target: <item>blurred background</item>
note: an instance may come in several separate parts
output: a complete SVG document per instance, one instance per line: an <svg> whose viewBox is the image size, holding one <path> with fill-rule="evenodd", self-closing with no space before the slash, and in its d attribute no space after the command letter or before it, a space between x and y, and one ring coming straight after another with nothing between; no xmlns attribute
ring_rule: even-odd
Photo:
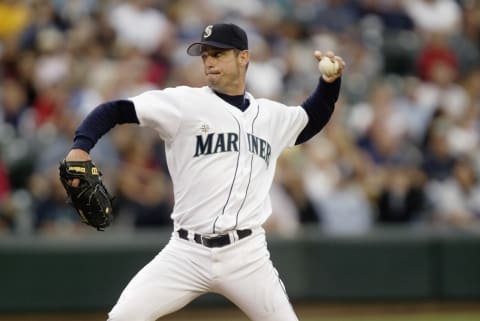
<svg viewBox="0 0 480 321"><path fill-rule="evenodd" d="M252 58L248 73L247 90L255 96L270 98L293 106L302 103L315 87L319 76L313 50L332 50L346 61L340 97L333 117L325 129L309 142L286 151L279 160L272 192L273 214L265 226L271 239L272 256L294 300L431 300L480 301L480 115L480 1L468 0L245 0L241 1L219 0L190 1L184 0L0 0L0 272L0 311L33 310L102 309L112 304L132 274L160 249L171 231L172 190L162 143L152 131L128 125L119 126L103 137L92 151L92 158L102 170L106 184L116 197L116 219L107 233L95 233L80 223L74 210L66 203L66 195L58 179L58 163L71 147L74 130L89 111L104 101L128 97L150 89L181 85L204 86L200 59L185 55L186 46L199 38L205 26L219 21L234 22L247 30ZM70 283L79 268L93 269L96 264L116 273L107 292L92 290L93 279ZM91 295L91 302L79 307L73 295Z"/></svg>

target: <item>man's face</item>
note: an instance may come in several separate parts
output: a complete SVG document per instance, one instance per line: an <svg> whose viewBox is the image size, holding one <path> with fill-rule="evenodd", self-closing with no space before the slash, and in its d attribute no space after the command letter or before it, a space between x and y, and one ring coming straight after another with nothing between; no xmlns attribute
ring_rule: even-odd
<svg viewBox="0 0 480 321"><path fill-rule="evenodd" d="M201 56L203 61L206 78L209 87L216 91L227 94L234 95L242 94L245 90L245 79L246 65L248 62L248 51L240 51L232 49L221 49L208 46L205 46L202 50Z"/></svg>

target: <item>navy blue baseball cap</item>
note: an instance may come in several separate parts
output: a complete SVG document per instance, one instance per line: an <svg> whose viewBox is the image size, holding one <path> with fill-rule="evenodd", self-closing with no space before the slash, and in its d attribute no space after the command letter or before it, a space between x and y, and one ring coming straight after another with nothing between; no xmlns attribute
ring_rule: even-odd
<svg viewBox="0 0 480 321"><path fill-rule="evenodd" d="M246 32L237 25L229 23L221 23L210 25L205 28L200 41L192 44L186 49L189 56L197 56L201 55L203 45L205 45L223 49L231 49L248 50L248 41Z"/></svg>

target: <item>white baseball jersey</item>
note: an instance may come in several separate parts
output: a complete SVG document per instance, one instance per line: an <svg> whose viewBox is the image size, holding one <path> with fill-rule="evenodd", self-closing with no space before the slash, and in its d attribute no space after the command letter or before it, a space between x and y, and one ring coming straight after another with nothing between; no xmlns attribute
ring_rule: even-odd
<svg viewBox="0 0 480 321"><path fill-rule="evenodd" d="M261 226L271 213L269 193L273 178L277 158L286 147L294 145L297 137L308 122L308 116L301 106L289 107L267 99L256 99L247 92L246 97L250 102L249 107L243 112L216 95L209 87L195 88L182 86L180 87L149 91L128 99L133 102L140 125L150 127L156 130L165 143L168 166L173 183L175 204L172 216L175 229L182 228L204 234L220 233L235 229L253 228Z"/></svg>

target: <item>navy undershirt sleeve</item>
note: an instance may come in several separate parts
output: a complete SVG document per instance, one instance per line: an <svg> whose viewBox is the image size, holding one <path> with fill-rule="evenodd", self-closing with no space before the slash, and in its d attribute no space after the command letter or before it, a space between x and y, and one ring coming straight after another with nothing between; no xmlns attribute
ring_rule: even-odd
<svg viewBox="0 0 480 321"><path fill-rule="evenodd" d="M139 123L135 110L133 102L128 100L116 100L114 101L107 102L98 106L87 115L75 132L74 142L72 148L78 148L83 150L89 152L101 137L117 124L134 123Z"/></svg>
<svg viewBox="0 0 480 321"><path fill-rule="evenodd" d="M341 82L341 78L337 78L333 83L328 83L323 80L321 77L315 90L310 97L305 100L301 105L307 113L309 121L297 138L295 144L298 145L308 140L317 134L328 122L333 112L335 104L339 95Z"/></svg>

